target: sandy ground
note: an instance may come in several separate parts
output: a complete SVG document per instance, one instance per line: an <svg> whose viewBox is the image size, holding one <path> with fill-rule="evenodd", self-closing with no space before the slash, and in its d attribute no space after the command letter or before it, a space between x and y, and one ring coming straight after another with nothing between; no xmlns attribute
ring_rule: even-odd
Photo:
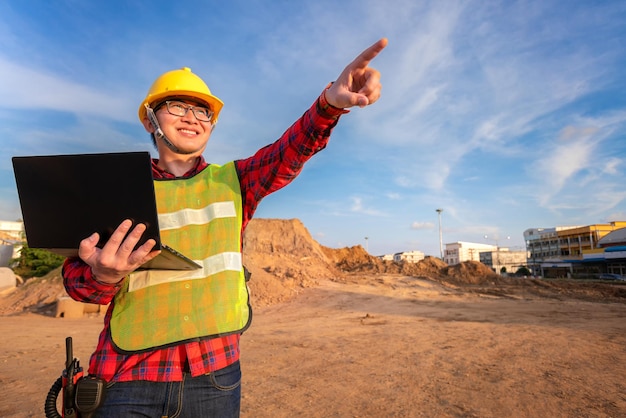
<svg viewBox="0 0 626 418"><path fill-rule="evenodd" d="M299 289L293 300L256 308L252 327L242 337L243 398L242 417L626 417L626 302L602 302L557 296L540 296L525 289L479 293L409 276L377 274L368 276L354 275L340 281L320 280L316 286ZM42 417L45 394L64 368L66 335L74 337L74 353L85 367L101 326L102 317L94 316L80 319L56 318L31 312L0 316L0 358L0 417Z"/></svg>

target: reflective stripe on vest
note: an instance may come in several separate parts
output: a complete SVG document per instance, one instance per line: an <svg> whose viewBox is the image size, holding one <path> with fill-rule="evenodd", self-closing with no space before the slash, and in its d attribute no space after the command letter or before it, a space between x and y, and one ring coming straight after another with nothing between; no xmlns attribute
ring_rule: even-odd
<svg viewBox="0 0 626 418"><path fill-rule="evenodd" d="M248 326L251 316L241 257L242 202L239 182L233 162L223 166L211 165L192 178L181 180L155 180L155 189L162 241L202 265L201 269L189 271L154 270L137 271L131 274L115 297L110 329L114 345L122 352L141 352L186 341L241 332Z"/></svg>

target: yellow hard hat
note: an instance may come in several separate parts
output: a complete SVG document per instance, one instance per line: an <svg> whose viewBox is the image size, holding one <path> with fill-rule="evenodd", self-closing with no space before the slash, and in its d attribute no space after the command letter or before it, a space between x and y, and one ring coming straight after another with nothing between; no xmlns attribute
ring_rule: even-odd
<svg viewBox="0 0 626 418"><path fill-rule="evenodd" d="M161 102L168 97L189 97L197 99L207 104L214 113L211 123L216 124L218 116L223 106L223 102L218 98L212 94L205 82L187 67L184 67L180 69L167 72L158 77L151 86L145 98L139 107L138 114L141 122L147 117L145 104L152 106Z"/></svg>

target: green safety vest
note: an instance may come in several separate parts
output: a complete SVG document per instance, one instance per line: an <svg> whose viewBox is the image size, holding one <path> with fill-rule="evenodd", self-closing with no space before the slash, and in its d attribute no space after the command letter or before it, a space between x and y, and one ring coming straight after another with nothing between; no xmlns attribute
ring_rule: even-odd
<svg viewBox="0 0 626 418"><path fill-rule="evenodd" d="M241 246L242 202L239 180L233 162L222 166L210 165L192 178L154 180L162 242L182 253L201 265L201 269L186 271L158 270L142 270L131 273L115 297L110 326L111 337L116 348L122 352L140 352L205 338L211 338L241 332L247 328L251 320L251 311L242 262Z"/></svg>

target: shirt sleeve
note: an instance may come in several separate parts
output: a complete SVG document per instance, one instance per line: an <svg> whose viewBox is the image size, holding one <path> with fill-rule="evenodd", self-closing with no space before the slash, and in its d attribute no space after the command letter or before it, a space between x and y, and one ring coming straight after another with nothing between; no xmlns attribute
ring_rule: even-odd
<svg viewBox="0 0 626 418"><path fill-rule="evenodd" d="M62 270L63 282L68 295L75 300L82 302L105 305L111 302L111 301L119 289L120 284L108 284L96 281L89 266L78 257L73 257L65 260Z"/></svg>
<svg viewBox="0 0 626 418"><path fill-rule="evenodd" d="M309 109L290 127L283 134L277 141L262 148L249 158L235 161L236 167L240 182L243 202L243 229L252 217L261 199L287 185L300 173L305 162L318 152L326 147L332 130L336 125L341 115L349 112L348 110L336 108L328 104L325 99L323 92Z"/></svg>

